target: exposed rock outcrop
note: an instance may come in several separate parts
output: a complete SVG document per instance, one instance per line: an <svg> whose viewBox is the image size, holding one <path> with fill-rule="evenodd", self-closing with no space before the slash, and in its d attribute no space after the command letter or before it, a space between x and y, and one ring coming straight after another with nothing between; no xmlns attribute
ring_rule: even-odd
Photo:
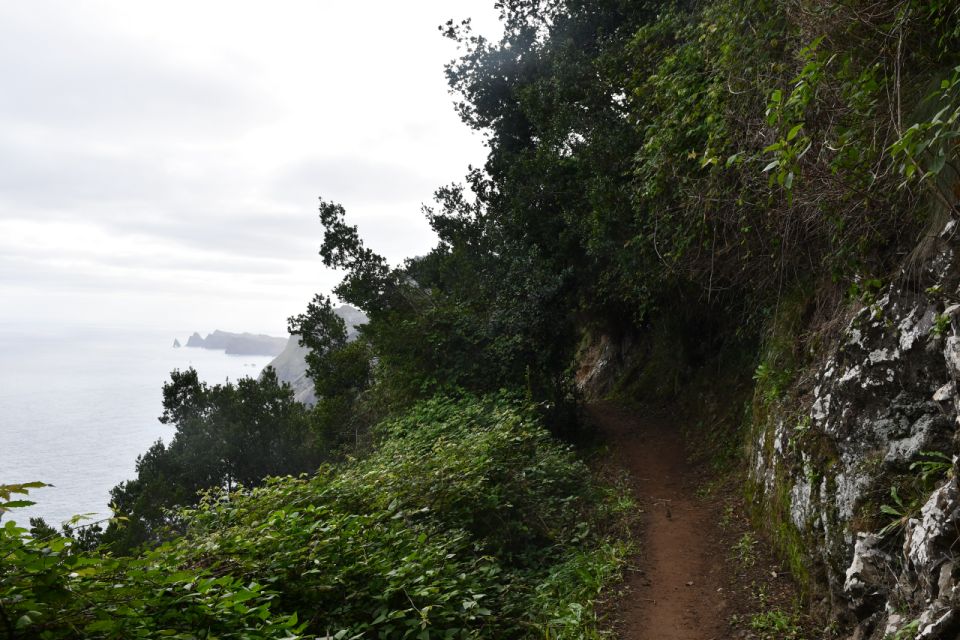
<svg viewBox="0 0 960 640"><path fill-rule="evenodd" d="M294 391L295 399L300 402L310 405L315 404L317 399L312 381L307 375L306 356L310 351L299 344L299 335L294 334L288 339L285 349L267 365L276 371L278 379L291 385Z"/></svg>
<svg viewBox="0 0 960 640"><path fill-rule="evenodd" d="M874 640L890 638L956 639L960 630L960 561L960 492L957 485L958 381L960 377L960 304L960 264L956 258L955 223L951 222L941 232L936 246L921 268L905 269L881 296L856 311L811 378L810 389L797 381L797 393L768 407L766 420L753 425L750 477L757 513L782 514L773 524L782 547L810 570L809 580L826 594L822 603L834 618L847 618L856 638Z"/></svg>
<svg viewBox="0 0 960 640"><path fill-rule="evenodd" d="M576 358L578 365L575 377L575 382L579 391L585 398L592 399L604 398L613 391L628 367L634 344L630 338L615 339L608 335L604 334L582 346Z"/></svg>

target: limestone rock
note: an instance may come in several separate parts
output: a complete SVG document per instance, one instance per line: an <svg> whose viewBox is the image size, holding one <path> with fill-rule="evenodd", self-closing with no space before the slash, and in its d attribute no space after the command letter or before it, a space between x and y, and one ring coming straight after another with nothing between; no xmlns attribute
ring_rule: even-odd
<svg viewBox="0 0 960 640"><path fill-rule="evenodd" d="M938 569L942 563L952 555L960 530L960 492L956 479L952 479L933 493L921 509L920 518L909 520L904 547L904 554L914 571L918 571L929 582L934 581L933 570Z"/></svg>
<svg viewBox="0 0 960 640"><path fill-rule="evenodd" d="M855 609L860 609L866 606L875 611L877 602L882 602L886 592L884 585L884 574L889 571L893 559L880 549L881 538L874 534L858 534L851 563L847 570L843 589L849 598L851 606Z"/></svg>
<svg viewBox="0 0 960 640"><path fill-rule="evenodd" d="M880 640L919 624L915 637L931 640L960 638L960 489L955 478L937 471L920 484L910 480L921 472L911 466L932 451L952 456L956 473L960 435L958 385L960 381L960 267L960 259L952 246L960 237L945 234L922 267L904 271L878 298L851 312L846 325L814 369L805 373L807 392L798 395L802 413L797 426L797 402L766 408L767 420L755 430L749 454L751 487L758 508L786 514L786 521L777 526L792 526L804 544L811 575L817 575L834 618L853 617L849 637ZM905 497L906 503L919 498L923 506L904 528L879 537L879 529L892 520L879 513L893 486L914 494ZM918 489L932 494L916 496Z"/></svg>

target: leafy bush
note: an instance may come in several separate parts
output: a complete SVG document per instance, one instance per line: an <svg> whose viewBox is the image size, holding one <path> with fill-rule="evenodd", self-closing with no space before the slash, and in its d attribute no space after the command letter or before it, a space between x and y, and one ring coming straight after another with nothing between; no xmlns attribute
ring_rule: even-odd
<svg viewBox="0 0 960 640"><path fill-rule="evenodd" d="M419 518L437 520L445 525L468 531L490 553L504 559L530 560L530 553L571 540L580 526L587 526L588 510L596 495L585 482L590 474L568 448L558 443L544 430L536 427L539 421L534 407L510 401L507 396L498 395L479 400L453 400L441 397L418 405L415 411L380 426L385 439L378 453L337 478L336 487L355 509L370 511L391 509L418 510Z"/></svg>
<svg viewBox="0 0 960 640"><path fill-rule="evenodd" d="M195 504L199 491L214 487L254 486L268 475L293 474L316 469L326 453L322 435L317 433L315 415L295 400L290 385L280 382L272 369L267 368L259 379L247 378L212 386L200 381L195 370L174 371L162 390L164 411L160 421L177 429L168 445L159 440L145 453L137 458L137 477L116 486L111 492L113 508L125 518L111 521L103 537L118 553L130 553L141 544L159 542L168 528L180 526L172 512L177 508Z"/></svg>
<svg viewBox="0 0 960 640"><path fill-rule="evenodd" d="M378 428L381 446L366 459L337 467L327 466L314 476L275 478L252 490L209 492L195 508L180 513L185 535L136 558L121 558L73 549L71 539L35 539L11 522L0 531L0 620L11 619L14 637L71 638L79 632L94 638L214 637L455 638L590 637L598 634L593 602L602 587L616 577L627 547L605 535L613 510L603 507L609 494L593 486L589 471L570 449L557 443L539 423L535 408L504 393L481 398L434 398Z"/></svg>
<svg viewBox="0 0 960 640"><path fill-rule="evenodd" d="M218 573L191 562L188 551L180 544L165 544L138 558L117 558L76 548L74 539L57 535L33 536L12 520L0 527L0 633L9 640L41 638L168 638L179 639L214 638L258 640L300 637L297 616L273 611L270 602L277 596L275 590L237 576ZM23 494L41 482L15 487L0 487L0 499L9 498L9 490ZM0 502L0 511L25 505L25 501Z"/></svg>

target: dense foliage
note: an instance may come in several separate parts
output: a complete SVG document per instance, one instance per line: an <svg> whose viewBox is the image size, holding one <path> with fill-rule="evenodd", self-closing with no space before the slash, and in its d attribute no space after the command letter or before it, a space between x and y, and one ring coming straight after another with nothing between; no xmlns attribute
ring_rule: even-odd
<svg viewBox="0 0 960 640"><path fill-rule="evenodd" d="M960 56L960 8L948 1L886 0L879 2L723 0L719 2L594 0L510 0L499 3L506 32L498 43L471 32L469 21L442 28L465 52L447 71L464 123L486 134L491 152L484 167L468 174L466 185L441 188L427 216L440 241L432 252L393 269L361 240L339 205L321 202L325 263L348 272L337 294L371 314L365 334L380 360L379 383L387 398L403 401L452 385L481 390L504 386L522 388L559 406L571 399L569 366L583 330L643 332L653 321L694 328L690 341L703 343L711 325L723 322L729 335L759 336L785 290L813 284L843 292L858 282L885 278L932 221L954 211L960 183L955 150L960 129L957 72Z"/></svg>
<svg viewBox="0 0 960 640"><path fill-rule="evenodd" d="M349 341L345 321L335 313L331 298L317 294L304 312L288 319L289 334L297 337L301 345L309 350L305 356L308 377L312 380L317 401L312 411L315 432L322 438L319 445L328 455L356 451L361 448L361 437L371 421L362 410L360 400L371 381L372 354L366 341Z"/></svg>
<svg viewBox="0 0 960 640"><path fill-rule="evenodd" d="M541 427L531 406L505 395L482 398L433 399L378 427L382 446L367 459L338 468L326 467L312 477L274 479L254 490L211 491L196 508L179 513L185 534L133 559L74 549L71 538L30 536L11 521L0 529L0 623L10 638L274 638L331 636L338 638L500 638L517 637L586 638L596 630L591 601L617 570L625 549L606 540L622 506L592 484L588 469Z"/></svg>
<svg viewBox="0 0 960 640"><path fill-rule="evenodd" d="M490 152L484 167L470 170L463 185L443 186L425 212L439 242L428 254L393 266L364 243L341 205L321 200L322 261L346 274L335 294L369 314L358 341L350 342L329 298L318 296L289 326L312 351L307 363L320 401L311 412L293 401L289 390L270 378L208 388L190 372L176 373L165 391L165 419L179 430L170 445L158 444L138 461L138 478L116 488L113 499L130 520L111 522L106 535L116 553L147 541L154 546L129 559L90 549L91 538L35 526L33 535L9 521L0 530L0 627L11 637L348 638L587 637L596 632L592 600L617 567L621 548L607 540L608 502L571 452L551 437L575 423L572 365L578 344L590 330L680 337L650 356L676 361L722 347L715 335L756 340L791 291L817 291L822 298L876 289L934 222L956 214L960 188L960 6L950 0L501 0L504 37L496 43L472 32L469 21L440 28L463 52L446 70L463 121L486 136ZM351 453L367 455L299 477L290 477ZM10 496L25 486L0 490L7 509L16 508ZM771 369L756 370L761 379L778 379Z"/></svg>
<svg viewBox="0 0 960 640"><path fill-rule="evenodd" d="M159 421L174 427L175 431L168 444L158 441L136 461L137 478L119 484L111 491L112 509L124 518L111 521L102 540L112 545L115 552L128 552L146 542L159 542L166 528L177 526L176 508L197 503L199 491L217 487L229 490L242 486L255 486L269 476L313 471L322 460L325 449L308 408L294 401L289 385L281 384L272 370L268 368L259 379L248 378L212 386L200 381L195 370L174 371L163 389L163 413Z"/></svg>

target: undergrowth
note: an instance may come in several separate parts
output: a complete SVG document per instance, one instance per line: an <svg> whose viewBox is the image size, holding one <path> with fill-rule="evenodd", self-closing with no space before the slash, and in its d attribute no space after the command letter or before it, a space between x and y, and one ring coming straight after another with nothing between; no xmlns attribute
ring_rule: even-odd
<svg viewBox="0 0 960 640"><path fill-rule="evenodd" d="M602 588L617 578L630 547L616 535L618 520L631 503L592 482L590 472L569 447L560 444L541 426L534 407L505 394L483 397L435 398L378 427L381 445L369 458L297 478L274 478L254 490L209 493L196 508L182 512L186 534L132 559L73 549L71 539L32 537L11 521L0 529L0 618L9 638L300 638L601 638L595 604Z"/></svg>

